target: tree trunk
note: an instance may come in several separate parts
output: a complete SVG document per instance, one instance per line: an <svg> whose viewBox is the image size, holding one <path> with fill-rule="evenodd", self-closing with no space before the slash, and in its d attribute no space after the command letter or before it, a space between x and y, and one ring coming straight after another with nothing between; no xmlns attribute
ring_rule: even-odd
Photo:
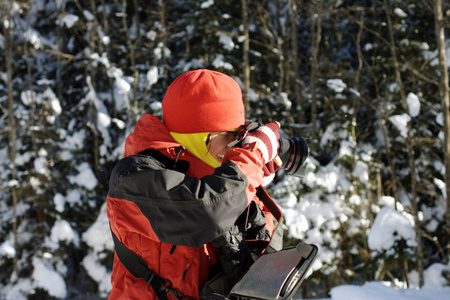
<svg viewBox="0 0 450 300"><path fill-rule="evenodd" d="M298 40L297 36L298 32L296 18L298 13L296 0L290 0L291 14L291 43L292 53L291 57L292 61L292 69L290 73L290 76L294 85L295 100L297 107L297 121L299 124L303 124L306 122L305 117L304 106L301 86L299 72L298 44Z"/></svg>
<svg viewBox="0 0 450 300"><path fill-rule="evenodd" d="M276 0L275 3L275 31L274 31L276 43L276 47L278 50L278 72L279 70L278 79L278 92L280 93L285 90L284 83L284 79L286 75L284 66L285 62L284 49L284 33L282 27L280 13L280 1Z"/></svg>
<svg viewBox="0 0 450 300"><path fill-rule="evenodd" d="M36 103L35 99L31 67L30 62L30 56L29 49L28 40L24 40L24 59L26 64L27 74L28 85L30 93L31 100L30 109L30 124L29 124L32 146L35 157L39 156L38 155L38 150L36 138L35 121L35 112L36 108L35 107ZM32 11L33 2L30 2L30 6L29 11L27 15L26 31L28 32L29 26L30 11ZM59 68L59 63L60 55L58 55L58 70ZM59 72L57 69L57 75Z"/></svg>
<svg viewBox="0 0 450 300"><path fill-rule="evenodd" d="M93 135L93 149L94 171L97 176L100 169L99 156L99 146L100 142L98 126L98 108L95 102L92 102L92 126L91 130ZM92 13L94 16L93 26L92 26L90 31L91 37L93 43L92 45L92 53L100 53L103 51L102 42L98 34L97 35L99 24L97 14L96 4L94 0L91 0L90 3ZM91 80L92 89L97 93L98 87L96 78L97 68L90 60L90 79L88 76L88 80Z"/></svg>
<svg viewBox="0 0 450 300"><path fill-rule="evenodd" d="M442 10L442 0L435 0L434 4L435 26L437 42L437 49L439 58L440 78L439 91L442 102L442 109L444 121L444 157L445 171L446 197L447 207L445 220L446 219L448 223L450 219L450 107L449 84L449 77L447 69L447 65L445 51L444 17ZM447 225L447 235L450 235L450 230ZM445 263L448 263L448 256L445 256ZM446 247L450 250L450 242Z"/></svg>
<svg viewBox="0 0 450 300"><path fill-rule="evenodd" d="M162 73L164 77L163 85L162 86L163 90L166 90L169 84L168 83L168 64L167 57L165 52L166 44L167 46L167 41L168 29L166 25L167 0L159 0L160 10L160 21L161 27L163 30L162 36L161 38L163 47L162 51L162 55L163 71Z"/></svg>
<svg viewBox="0 0 450 300"><path fill-rule="evenodd" d="M361 47L358 42L358 60L362 60L365 65L370 76L373 80L376 95L374 99L377 99L376 104L373 104L372 102L365 99L358 94L357 97L364 101L366 105L372 108L379 117L380 127L382 134L385 147L385 152L387 164L389 168L389 173L391 181L390 185L392 193L395 200L395 206L397 209L397 202L399 198L398 184L395 169L396 171L396 164L394 159L392 156L392 151L388 135L388 130L386 124L388 121L388 116L381 111L379 107L385 107L386 105L381 103L380 89L375 72L372 67L364 58ZM364 21L363 17L360 19L355 21L359 24L360 28L365 28ZM378 196L382 195L379 191ZM379 200L380 196L376 199Z"/></svg>
<svg viewBox="0 0 450 300"><path fill-rule="evenodd" d="M129 54L130 64L134 74L135 83L132 88L132 97L130 105L131 109L131 114L133 126L137 123L138 105L136 95L136 82L137 78L136 74L135 57L135 45L131 39L127 22L127 0L122 0L122 23L124 31L126 34L126 38L127 44L129 48Z"/></svg>
<svg viewBox="0 0 450 300"><path fill-rule="evenodd" d="M358 67L355 73L355 88L359 94L360 88L360 83L361 71L364 65L364 60L361 47L361 37L363 32L364 26L364 10L359 11L361 15L358 23L359 25L356 42L358 56ZM357 116L359 109L359 101L357 96L355 95L352 105L353 109L351 127L351 131L352 137L355 143L357 143L357 132L356 134L357 126Z"/></svg>
<svg viewBox="0 0 450 300"><path fill-rule="evenodd" d="M416 246L417 265L419 276L419 287L423 286L424 280L423 273L424 269L423 254L423 248L421 240L422 239L421 224L419 217L419 210L417 202L417 181L413 146L412 135L412 122L408 122L408 132L405 141L408 157L408 162L410 170L410 175L411 183L410 181L411 195L410 200L412 208L412 213L414 220L414 227L416 235L417 247ZM389 46L391 51L393 62L394 71L397 83L399 85L400 95L404 110L408 113L408 106L406 98L406 93L401 75L400 67L400 63L398 59L397 50L395 44L394 31L392 21L390 17L390 8L386 0L383 0L383 3L387 19L390 38L390 42ZM408 281L407 284L409 286Z"/></svg>
<svg viewBox="0 0 450 300"><path fill-rule="evenodd" d="M243 98L245 109L245 114L246 118L250 118L250 104L249 97L248 93L250 88L250 76L249 53L249 39L248 4L248 0L241 0L242 11L243 33L244 37L243 46L243 79L244 85L243 94Z"/></svg>
<svg viewBox="0 0 450 300"><path fill-rule="evenodd" d="M312 46L311 54L312 52L311 79L311 137L313 142L311 146L314 148L318 144L317 127L316 121L317 107L317 97L316 93L318 77L319 73L319 48L321 40L322 24L322 20L323 0L319 0L313 7L312 11L314 16L311 19L311 26Z"/></svg>
<svg viewBox="0 0 450 300"><path fill-rule="evenodd" d="M7 2L6 1L1 5L2 19L7 20L10 25L8 26L2 26L5 43L5 59L7 78L8 125L8 145L9 143L8 151L11 164L11 191L13 211L12 221L14 241L15 255L13 260L14 270L14 276L12 276L14 282L17 282L18 278L18 257L19 253L18 248L18 243L17 220L16 211L18 203L17 187L15 182L16 180L16 167L15 163L16 153L16 132L13 97L13 86L12 84L13 80L12 49L13 45L10 28L13 21L11 14L11 10L13 5L13 1Z"/></svg>
<svg viewBox="0 0 450 300"><path fill-rule="evenodd" d="M110 114L112 118L116 118L116 105L115 100L114 85L114 81L112 77L107 75L108 79L109 90L110 92L111 106ZM109 36L109 23L107 13L105 9L103 9L102 12L102 27L103 31L106 36ZM105 46L105 51L108 58L109 60L110 56L110 46L109 44ZM101 3L102 7L106 7L105 4L105 0L101 0Z"/></svg>

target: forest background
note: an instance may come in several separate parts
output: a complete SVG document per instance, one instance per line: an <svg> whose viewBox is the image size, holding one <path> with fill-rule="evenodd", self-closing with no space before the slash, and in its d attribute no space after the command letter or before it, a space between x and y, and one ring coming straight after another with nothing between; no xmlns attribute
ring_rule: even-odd
<svg viewBox="0 0 450 300"><path fill-rule="evenodd" d="M371 280L388 281L401 286L424 285L424 270L434 263L449 264L450 166L448 69L450 64L450 4L440 0L367 0L363 1L289 0L193 1L161 0L157 1L57 0L14 1L2 0L0 4L0 220L0 299L19 294L30 299L84 299L105 297L110 289L109 278L112 266L113 248L105 215L105 201L110 171L123 154L124 141L141 115L149 113L162 117L161 102L168 84L184 71L200 68L216 69L234 77L241 85L249 119L264 122L280 120L285 136L302 135L310 146L306 178L286 176L281 170L269 188L286 212L286 246L300 239L318 244L321 250L313 272L302 286L303 297L324 297L332 287L345 283L360 284ZM381 238L369 238L378 216L378 222L395 220ZM288 218L294 211L295 219L304 221L302 227ZM48 285L56 281L66 289L58 290Z"/></svg>

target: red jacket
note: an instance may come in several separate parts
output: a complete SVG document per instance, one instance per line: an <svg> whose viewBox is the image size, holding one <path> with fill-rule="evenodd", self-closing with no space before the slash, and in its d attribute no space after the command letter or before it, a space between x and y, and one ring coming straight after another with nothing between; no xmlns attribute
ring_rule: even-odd
<svg viewBox="0 0 450 300"><path fill-rule="evenodd" d="M237 218L252 200L265 212L268 232L273 233L273 217L256 196L256 188L260 185L263 175L261 168L263 160L259 152L252 152L237 148L228 152L222 165L215 169L206 164L183 148L172 138L164 124L157 118L147 114L140 119L134 131L126 140L124 157L116 166L112 172L107 200L107 212L112 230L121 242L145 260L150 269L164 279L170 280L173 287L188 296L199 299L199 288L206 281L211 267L218 263L220 251L209 242L221 235L232 226ZM115 255L112 277L112 290L108 299L157 299L150 285L130 274ZM147 149L153 149L172 159L174 163L187 168L187 172L173 170L154 158L138 154ZM169 294L169 299L176 299Z"/></svg>

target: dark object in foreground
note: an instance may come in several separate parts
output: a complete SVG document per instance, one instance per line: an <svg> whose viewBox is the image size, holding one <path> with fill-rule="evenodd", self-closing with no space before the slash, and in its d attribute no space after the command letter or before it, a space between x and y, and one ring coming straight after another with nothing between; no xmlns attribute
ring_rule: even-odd
<svg viewBox="0 0 450 300"><path fill-rule="evenodd" d="M304 177L305 175L304 163L308 156L309 151L308 146L304 138L300 136L297 136L289 139L281 138L279 140L280 146L278 149L278 154L283 163L282 167L286 170L287 174L292 175L298 177Z"/></svg>
<svg viewBox="0 0 450 300"><path fill-rule="evenodd" d="M265 299L269 300L280 299L291 299L300 286L304 278L312 264L318 252L317 246L301 242L295 247L289 248L273 253L261 256L250 268L244 276L231 290L229 297L230 300Z"/></svg>
<svg viewBox="0 0 450 300"><path fill-rule="evenodd" d="M309 153L309 149L307 144L304 138L300 136L296 136L292 138L281 138L278 140L279 144L278 151L278 155L282 162L282 167L286 170L287 174L299 177L304 177L305 175L304 163L307 158ZM242 147L241 143L245 138L247 136L248 132L252 132L258 129L262 124L255 122L248 122L242 126L240 130L236 131L234 141L228 144L228 147Z"/></svg>

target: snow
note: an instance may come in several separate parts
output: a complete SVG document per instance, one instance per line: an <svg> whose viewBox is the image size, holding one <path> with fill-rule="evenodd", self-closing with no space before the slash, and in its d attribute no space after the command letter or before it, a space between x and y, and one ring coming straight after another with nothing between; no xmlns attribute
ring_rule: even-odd
<svg viewBox="0 0 450 300"><path fill-rule="evenodd" d="M420 102L418 96L413 93L409 93L406 100L408 105L409 115L414 118L418 116L420 112Z"/></svg>
<svg viewBox="0 0 450 300"><path fill-rule="evenodd" d="M67 288L64 279L60 273L53 269L45 260L34 257L33 260L34 272L33 270L32 278L34 283L34 287L38 287L43 289L47 291L50 295L59 298L65 298L67 294Z"/></svg>
<svg viewBox="0 0 450 300"><path fill-rule="evenodd" d="M434 263L424 272L425 282L424 286L419 290L417 276L412 272L410 276L411 280L409 288L404 287L402 282L395 285L389 282L367 282L362 285L343 285L332 288L330 294L330 298L321 300L426 300L438 299L443 300L450 299L450 287L442 274L443 270L450 271L450 265ZM318 200L310 199L303 199L299 204L296 196L292 195L276 200L283 212L290 235L300 238L307 242L319 245L324 242L332 242L332 237L327 236L326 232L319 232L320 225L330 221L339 214L339 206L336 202L332 201L326 205L320 204ZM384 205L378 214L369 232L368 242L371 249L382 250L391 250L397 240L404 239L411 245L415 244L415 234L411 217L405 213L397 211L393 208L395 203L394 198L387 196L382 196L379 205ZM331 261L334 255L329 251L323 251L319 246L319 253L312 269L319 269L326 263ZM317 221L312 228L311 220ZM353 199L358 204L361 199Z"/></svg>
<svg viewBox="0 0 450 300"><path fill-rule="evenodd" d="M400 133L401 136L405 138L406 138L408 133L408 129L407 125L408 123L411 119L410 115L409 115L405 113L405 114L390 116L389 119L392 124L397 128Z"/></svg>
<svg viewBox="0 0 450 300"><path fill-rule="evenodd" d="M71 28L79 19L79 17L73 14L69 14L71 13L67 14L61 19L62 23L66 25L67 28Z"/></svg>
<svg viewBox="0 0 450 300"><path fill-rule="evenodd" d="M353 172L352 173L353 176L360 179L359 180L359 181L367 186L369 186L369 168L367 164L365 162L361 161L357 161Z"/></svg>
<svg viewBox="0 0 450 300"><path fill-rule="evenodd" d="M22 91L21 94L21 100L23 104L28 106L32 103L34 98L36 97L36 93L29 90L25 91Z"/></svg>
<svg viewBox="0 0 450 300"><path fill-rule="evenodd" d="M322 270L325 274L332 271L335 264L335 258L340 256L338 248L334 251L330 250L337 245L333 230L339 227L340 222L350 221L347 233L351 234L359 231L363 228L368 228L368 244L373 256L376 252L396 253L392 250L400 240L404 240L408 246L414 247L416 243L413 218L405 210L401 203L390 196L381 196L377 205L372 205L372 211L378 213L371 227L368 220L363 214L361 220L348 220L343 198L332 193L341 190L349 190L351 185L346 177L336 165L335 161L330 162L327 166L319 168L319 163L313 158L308 158L306 167L307 171L306 176L302 179L290 177L275 185L273 195L282 210L288 235L309 243L316 244L319 248L319 252L311 270ZM450 299L450 288L442 274L443 270L450 271L450 265L433 264L425 272L425 285L419 290L418 285L418 274L414 271L410 273L410 288L403 282L366 282L361 285L343 285L332 288L330 292L330 297L322 300L358 300L362 299L393 300L409 300ZM352 176L358 177L362 183L368 180L368 164L362 160L357 160ZM309 193L302 193L299 197L293 193L298 185L313 187L321 186L324 190L330 193L325 201L320 200L321 192L316 190ZM355 146L349 142L341 146L340 157L354 155L352 150ZM352 195L348 201L356 206L365 207L367 199L357 195ZM329 135L324 134L326 140L333 140ZM328 250L320 246L324 244L329 244ZM441 210L445 212L444 203ZM438 212L428 212L432 215ZM423 217L431 220L430 216ZM278 196L279 192L284 196Z"/></svg>
<svg viewBox="0 0 450 300"><path fill-rule="evenodd" d="M109 224L106 213L106 201L102 206L99 216L96 221L82 236L82 240L92 248L93 252L90 253L83 259L82 264L92 278L99 283L99 289L101 293L108 294L112 287L110 281L111 273L106 268L106 267L98 262L97 257L101 257L104 250L114 250L114 245L110 233Z"/></svg>
<svg viewBox="0 0 450 300"><path fill-rule="evenodd" d="M99 291L106 296L112 288L110 280L111 273L107 271L106 267L98 262L93 256L87 255L82 262L83 267L85 268L90 276L99 283Z"/></svg>
<svg viewBox="0 0 450 300"><path fill-rule="evenodd" d="M441 112L439 112L436 117L436 123L440 125L440 126L444 126L444 120L443 113Z"/></svg>
<svg viewBox="0 0 450 300"><path fill-rule="evenodd" d="M48 161L46 157L41 157L43 156L36 158L34 161L34 167L37 173L40 174L48 174L49 172L49 171L46 165Z"/></svg>
<svg viewBox="0 0 450 300"><path fill-rule="evenodd" d="M110 232L108 219L106 213L106 201L102 206L99 216L94 224L83 234L82 239L87 244L93 249L95 253L99 253L106 249L113 250L114 246Z"/></svg>
<svg viewBox="0 0 450 300"><path fill-rule="evenodd" d="M79 236L71 226L66 220L57 220L51 230L50 241L50 242L55 243L57 249L59 242L64 241L68 243L73 243L78 246L79 244Z"/></svg>
<svg viewBox="0 0 450 300"><path fill-rule="evenodd" d="M401 18L405 18L409 16L401 9L397 7L397 8L394 9L394 13L399 17Z"/></svg>
<svg viewBox="0 0 450 300"><path fill-rule="evenodd" d="M327 87L334 90L337 93L341 93L348 86L340 79L331 79L327 80Z"/></svg>
<svg viewBox="0 0 450 300"><path fill-rule="evenodd" d="M214 0L208 0L206 1L205 1L200 4L200 8L203 9L209 8L210 7L214 5Z"/></svg>
<svg viewBox="0 0 450 300"><path fill-rule="evenodd" d="M83 162L77 167L78 173L77 175L68 177L69 181L73 184L84 187L88 190L93 190L97 185L98 180L97 179L89 164L87 162Z"/></svg>
<svg viewBox="0 0 450 300"><path fill-rule="evenodd" d="M219 37L219 43L221 43L226 50L231 51L235 48L235 45L232 39L232 37L222 32L217 32L216 35L217 36Z"/></svg>
<svg viewBox="0 0 450 300"><path fill-rule="evenodd" d="M14 247L14 246L10 240L6 240L5 242L0 245L0 256L5 256L9 258L14 258L15 254L16 256L16 251Z"/></svg>
<svg viewBox="0 0 450 300"><path fill-rule="evenodd" d="M55 194L55 195L53 199L54 204L55 202L55 209L60 213L64 211L65 201L65 199L63 195L59 193Z"/></svg>
<svg viewBox="0 0 450 300"><path fill-rule="evenodd" d="M156 66L152 66L147 73L146 76L148 83L149 87L150 86L154 84L158 81L158 70Z"/></svg>
<svg viewBox="0 0 450 300"><path fill-rule="evenodd" d="M391 196L381 196L378 203L381 206L386 206L390 207L394 209L396 208L396 210L401 212L404 211L404 208L402 204L398 202L396 204L395 202L395 198Z"/></svg>
<svg viewBox="0 0 450 300"><path fill-rule="evenodd" d="M339 286L332 289L331 292L331 299L336 300L383 300L428 300L437 299L441 300L450 299L450 288L431 288L425 287L419 290L415 289L404 289L392 288L381 282L369 282L362 286L350 285Z"/></svg>
<svg viewBox="0 0 450 300"><path fill-rule="evenodd" d="M368 240L368 244L370 249L379 251L392 249L397 241L401 239L405 239L409 246L413 246L416 244L415 237L414 225L405 213L400 213L393 208L388 206L382 208L377 215L369 233Z"/></svg>
<svg viewBox="0 0 450 300"><path fill-rule="evenodd" d="M229 63L224 61L224 56L220 54L219 55L218 54L214 60L213 59L212 65L216 68L223 68L228 70L232 70L233 68L232 64Z"/></svg>

